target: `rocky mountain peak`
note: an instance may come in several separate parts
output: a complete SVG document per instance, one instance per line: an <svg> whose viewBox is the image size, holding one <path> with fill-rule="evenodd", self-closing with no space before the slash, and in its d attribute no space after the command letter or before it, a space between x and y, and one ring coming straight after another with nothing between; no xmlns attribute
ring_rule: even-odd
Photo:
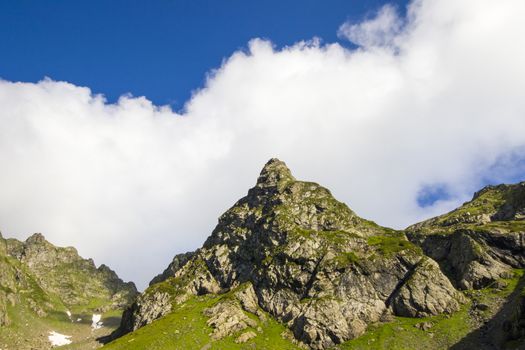
<svg viewBox="0 0 525 350"><path fill-rule="evenodd" d="M284 162L276 158L272 158L266 163L261 172L257 181L257 187L281 187L287 183L291 181L295 181L295 179L292 175L291 172Z"/></svg>
<svg viewBox="0 0 525 350"><path fill-rule="evenodd" d="M287 326L296 340L313 349L326 349L363 333L368 324L376 322L384 315L423 317L457 310L462 299L439 269L434 261L423 256L419 248L409 242L402 232L391 230L359 217L343 203L336 200L328 190L316 183L296 180L284 162L272 158L264 167L254 188L220 217L219 222L201 249L193 253L176 256L170 265L123 316L120 334L135 330L176 309L192 296L233 294L238 301L218 304L205 312L211 323L217 325L217 339L223 332L219 326L224 317L238 320L227 323L245 330L249 318L242 316L243 310L237 311L237 303L254 317L267 313Z"/></svg>
<svg viewBox="0 0 525 350"><path fill-rule="evenodd" d="M27 238L26 241L27 244L44 244L48 243L43 234L41 233L34 233L34 234Z"/></svg>

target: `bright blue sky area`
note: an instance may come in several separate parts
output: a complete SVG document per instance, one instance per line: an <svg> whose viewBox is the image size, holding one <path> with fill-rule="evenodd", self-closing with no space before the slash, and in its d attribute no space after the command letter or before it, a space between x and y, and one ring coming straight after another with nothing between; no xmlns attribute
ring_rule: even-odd
<svg viewBox="0 0 525 350"><path fill-rule="evenodd" d="M62 80L90 88L96 93L102 93L111 101L128 92L135 96L143 95L157 104L170 104L178 111L194 89L202 86L206 72L220 65L222 60L236 50L245 46L252 37L269 38L279 47L317 36L328 42L339 41L336 34L338 27L346 20L357 21L371 14L387 1L381 0L301 0L294 1L278 0L253 1L247 0L167 0L149 1L119 0L98 0L82 1L60 0L48 1L6 0L0 2L0 78L12 81L38 81L47 76L55 80ZM401 12L405 10L407 0L388 1L397 5Z"/></svg>

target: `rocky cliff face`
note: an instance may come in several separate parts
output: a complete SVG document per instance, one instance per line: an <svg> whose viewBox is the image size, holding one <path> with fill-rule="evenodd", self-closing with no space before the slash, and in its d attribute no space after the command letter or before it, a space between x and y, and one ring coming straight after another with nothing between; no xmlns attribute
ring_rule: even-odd
<svg viewBox="0 0 525 350"><path fill-rule="evenodd" d="M191 254L177 256L167 270L153 280L151 285L125 313L118 335L133 331L178 308L193 295L214 294L233 292L233 299L209 309L206 313L219 338L251 326L243 311L260 320L266 313L283 323L290 329L296 342L314 349L324 349L361 335L371 323L393 316L421 317L457 311L465 299L453 286L433 258L425 255L420 247L408 240L404 233L385 228L359 217L343 203L336 201L328 190L314 183L297 181L283 162L273 158L265 165L254 187L219 219L219 223L201 249Z"/></svg>
<svg viewBox="0 0 525 350"><path fill-rule="evenodd" d="M163 272L152 279L149 284L150 285L158 283L164 281L170 277L174 276L176 272L184 266L195 254L194 252L189 252L185 253L176 255L168 266Z"/></svg>
<svg viewBox="0 0 525 350"><path fill-rule="evenodd" d="M508 277L512 269L525 268L525 182L513 185L488 186L475 194L473 199L454 211L409 227L406 232L411 241L421 246L426 254L439 262L443 270L459 289L479 289L495 283L498 279Z"/></svg>
<svg viewBox="0 0 525 350"><path fill-rule="evenodd" d="M522 273L525 263L525 181L517 184L509 185L488 186L473 195L473 199L451 212L411 226L406 230L408 238L414 243L422 247L424 253L438 262L442 270L458 289L471 293L471 290L491 289L500 290L516 272ZM499 306L491 308L485 305L486 311L492 314L492 318L484 320L484 325L463 341L457 348L477 348L486 349L505 348L510 340L509 348L523 348L515 344L523 344L525 338L524 295L525 281L522 276L514 291Z"/></svg>

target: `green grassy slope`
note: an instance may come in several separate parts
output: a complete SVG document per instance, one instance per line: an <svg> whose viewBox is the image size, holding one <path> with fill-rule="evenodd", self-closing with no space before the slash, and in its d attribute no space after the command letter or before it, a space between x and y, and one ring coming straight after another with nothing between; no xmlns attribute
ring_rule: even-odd
<svg viewBox="0 0 525 350"><path fill-rule="evenodd" d="M464 292L469 300L459 311L451 315L442 315L424 318L414 318L394 317L391 321L372 325L364 335L333 348L343 350L392 350L447 349L452 347L493 317L506 300L516 289L523 274L523 270L515 270L514 277L501 281L500 288L490 287L477 291ZM211 337L213 329L206 323L208 319L204 314L204 310L229 297L230 293L219 296L210 295L194 297L180 306L168 315L136 331L105 345L103 349L113 350L122 349L182 350L219 349L229 350L244 349L301 349L291 341L291 336L283 325L269 317L266 322L260 322L258 329L252 329L258 336L242 344L235 343L235 339L246 330L215 342ZM489 305L488 310L479 310L476 305ZM421 329L424 323L430 328L426 330ZM522 292L523 282L519 287Z"/></svg>
<svg viewBox="0 0 525 350"><path fill-rule="evenodd" d="M285 327L268 316L266 321L258 321L258 327L244 330L219 340L213 341L211 335L213 330L207 323L208 318L204 314L204 310L213 306L222 300L229 298L230 293L220 296L211 295L194 297L178 307L175 311L151 324L137 330L104 346L103 349L113 350L120 349L148 349L152 350L175 349L279 349L287 350L300 349L290 340L291 336ZM256 337L240 345L235 341L239 335L250 331L257 333ZM255 319L254 315L246 314Z"/></svg>

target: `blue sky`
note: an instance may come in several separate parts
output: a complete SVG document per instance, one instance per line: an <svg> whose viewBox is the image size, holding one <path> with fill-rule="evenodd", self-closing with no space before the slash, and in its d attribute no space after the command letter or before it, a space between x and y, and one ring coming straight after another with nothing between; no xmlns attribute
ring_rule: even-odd
<svg viewBox="0 0 525 350"><path fill-rule="evenodd" d="M0 78L13 81L37 82L46 76L56 80L63 80L82 86L88 86L96 93L103 93L111 102L126 92L136 96L145 96L156 104L169 104L179 110L194 90L202 86L207 72L211 69L219 67L223 59L246 44L252 37L268 38L279 47L317 36L328 42L342 41L337 37L337 28L346 20L358 21L364 16L373 14L385 1L379 0L350 0L260 1L232 0L220 1L180 0L139 1L135 0L45 1L0 1ZM395 1L401 12L405 9L406 1Z"/></svg>

